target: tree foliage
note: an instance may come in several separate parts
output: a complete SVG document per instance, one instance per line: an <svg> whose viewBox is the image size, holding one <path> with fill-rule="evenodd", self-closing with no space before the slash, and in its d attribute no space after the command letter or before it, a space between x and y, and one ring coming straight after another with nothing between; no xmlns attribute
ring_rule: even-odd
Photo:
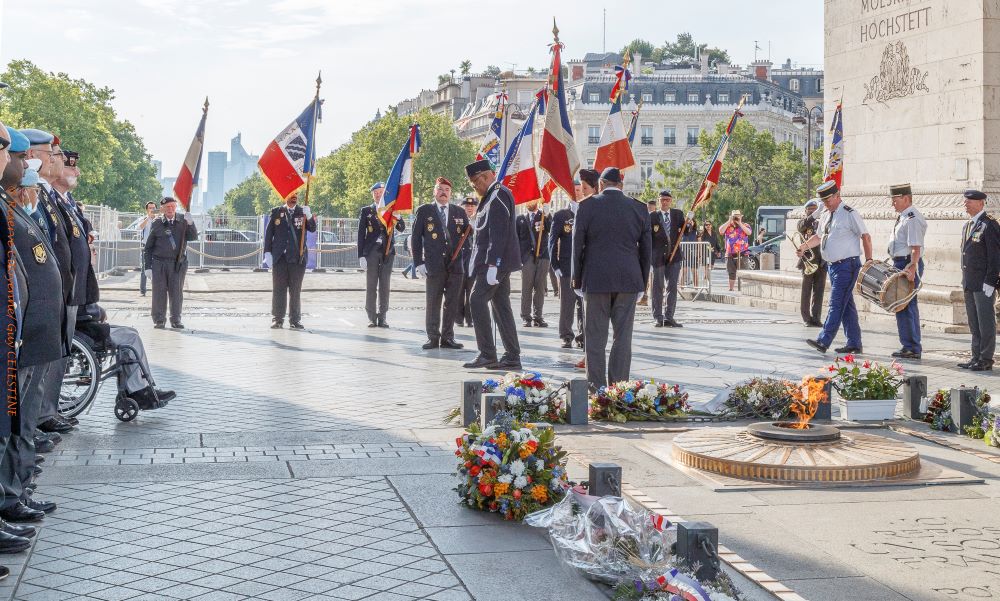
<svg viewBox="0 0 1000 601"><path fill-rule="evenodd" d="M460 62L460 71L463 76L469 75L471 70L472 64L470 60L467 59Z"/></svg>
<svg viewBox="0 0 1000 601"><path fill-rule="evenodd" d="M632 58L638 53L645 58L652 58L656 49L654 44L646 40L636 38L629 43L619 52L623 55L627 50Z"/></svg>
<svg viewBox="0 0 1000 601"><path fill-rule="evenodd" d="M766 205L802 205L805 200L805 162L803 153L790 142L777 143L770 132L756 130L748 121L738 121L731 137L719 184L707 206L699 209L698 219L710 219L717 225L726 219L730 211L739 209L748 217L755 215L758 207ZM649 180L641 196L645 200L656 198L659 187L666 187L673 192L676 207L685 209L691 205L724 132L726 123L720 121L714 131L703 130L699 138L701 153L700 160L673 165L668 162L658 162L654 168L663 178L661 183L655 185Z"/></svg>
<svg viewBox="0 0 1000 601"><path fill-rule="evenodd" d="M483 75L489 77L498 77L501 73L501 69L497 66L493 65L489 65L483 70Z"/></svg>
<svg viewBox="0 0 1000 601"><path fill-rule="evenodd" d="M694 59L699 52L703 55L708 54L710 64L721 62L730 63L731 60L727 50L714 47L710 48L707 44L700 44L696 45L692 35L688 32L678 33L676 42L666 42L659 50L659 60L671 61L689 59Z"/></svg>
<svg viewBox="0 0 1000 601"><path fill-rule="evenodd" d="M80 183L75 195L87 204L104 204L117 209L138 210L146 201L158 198L161 189L145 145L130 122L118 118L111 104L115 94L111 88L96 86L82 79L72 79L65 73L46 73L28 60L12 60L0 78L12 87L2 92L3 100L0 104L0 121L14 128L36 128L52 132L60 137L63 147L79 152Z"/></svg>

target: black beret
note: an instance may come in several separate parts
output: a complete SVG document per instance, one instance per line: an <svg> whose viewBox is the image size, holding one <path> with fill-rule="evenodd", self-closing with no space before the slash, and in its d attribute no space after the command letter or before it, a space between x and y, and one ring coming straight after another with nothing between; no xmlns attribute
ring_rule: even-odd
<svg viewBox="0 0 1000 601"><path fill-rule="evenodd" d="M475 198L471 197L466 197L461 204L466 205L477 206L478 202Z"/></svg>
<svg viewBox="0 0 1000 601"><path fill-rule="evenodd" d="M653 199L649 200L648 200L646 204L651 206L655 206L657 204L657 200Z"/></svg>
<svg viewBox="0 0 1000 601"><path fill-rule="evenodd" d="M174 203L178 201L174 198L168 196L161 199L160 204L161 206L165 205L169 203Z"/></svg>
<svg viewBox="0 0 1000 601"><path fill-rule="evenodd" d="M829 181L825 182L816 188L816 193L820 199L825 199L839 192L839 189L835 181Z"/></svg>
<svg viewBox="0 0 1000 601"><path fill-rule="evenodd" d="M622 182L622 177L621 172L618 168L614 167L606 167L600 175L600 179L607 182L616 184Z"/></svg>
<svg viewBox="0 0 1000 601"><path fill-rule="evenodd" d="M890 186L889 190L890 196L912 195L911 187L909 183L903 183Z"/></svg>
<svg viewBox="0 0 1000 601"><path fill-rule="evenodd" d="M971 200L987 200L987 195L980 191L972 189L964 191L964 198Z"/></svg>
<svg viewBox="0 0 1000 601"><path fill-rule="evenodd" d="M480 159L466 166L466 173L468 178L472 178L485 171L492 171L492 165L487 159Z"/></svg>
<svg viewBox="0 0 1000 601"><path fill-rule="evenodd" d="M672 194L670 190L668 190L664 189L659 192L659 196L662 197L668 197L672 198Z"/></svg>

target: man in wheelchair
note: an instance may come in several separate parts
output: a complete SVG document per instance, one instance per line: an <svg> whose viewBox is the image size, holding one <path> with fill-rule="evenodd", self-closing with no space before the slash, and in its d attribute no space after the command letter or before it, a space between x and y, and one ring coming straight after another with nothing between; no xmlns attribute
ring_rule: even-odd
<svg viewBox="0 0 1000 601"><path fill-rule="evenodd" d="M120 397L131 399L143 410L162 408L177 395L172 391L155 388L143 343L138 333L134 328L107 324L107 313L96 302L81 307L76 319L76 337L84 341L100 360L114 355L115 363L111 369L116 373Z"/></svg>

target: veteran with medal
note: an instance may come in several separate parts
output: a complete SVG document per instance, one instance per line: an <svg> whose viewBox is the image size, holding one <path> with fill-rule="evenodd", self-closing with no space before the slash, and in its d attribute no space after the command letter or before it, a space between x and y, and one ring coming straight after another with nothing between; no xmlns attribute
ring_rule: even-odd
<svg viewBox="0 0 1000 601"><path fill-rule="evenodd" d="M151 315L155 329L164 329L169 302L170 325L172 329L184 329L181 319L183 300L183 288L188 266L185 250L188 242L196 240L199 235L191 213L185 212L182 219L176 216L177 200L172 197L165 197L160 201L162 216L152 223L149 234L143 248L145 256L144 265L148 266L148 275L152 282L152 300Z"/></svg>
<svg viewBox="0 0 1000 601"><path fill-rule="evenodd" d="M973 371L992 371L996 342L996 318L994 305L1000 278L1000 223L985 211L987 195L979 190L968 190L964 193L966 213L971 217L963 228L961 247L962 285L971 337L971 361L958 364L959 367Z"/></svg>
<svg viewBox="0 0 1000 601"><path fill-rule="evenodd" d="M572 291L572 273L573 237L575 219L581 202L597 193L599 175L597 171L590 169L580 169L577 187L577 200L570 200L568 207L555 212L553 216L553 222L548 244L552 267L558 279L560 304L558 326L560 339L563 341L562 348L572 348L575 342L577 347L582 348L584 339L583 326L583 299ZM574 334L574 327L575 316L580 319L579 334Z"/></svg>
<svg viewBox="0 0 1000 601"><path fill-rule="evenodd" d="M297 330L305 329L301 321L301 292L308 255L302 238L309 232L315 232L317 228L316 220L312 215L310 207L297 205L298 195L293 192L286 200L285 204L271 210L264 236L264 261L272 270L272 329L281 329L288 303L289 328Z"/></svg>
<svg viewBox="0 0 1000 601"><path fill-rule="evenodd" d="M384 192L384 182L377 182L370 187L373 203L362 208L360 212L357 239L357 250L360 267L366 272L366 311L369 321L368 328L387 328L386 315L389 305L390 279L396 253L393 241L393 236L382 222L378 212L378 205ZM394 230L400 232L405 231L406 225L402 219L396 219Z"/></svg>
<svg viewBox="0 0 1000 601"><path fill-rule="evenodd" d="M887 250L895 268L902 270L907 279L919 287L924 265L922 257L927 224L922 214L914 207L910 184L904 183L890 186L890 195L893 207L898 214ZM895 313L901 349L892 353L893 358L920 359L922 351L920 325L917 297L915 295L903 309Z"/></svg>

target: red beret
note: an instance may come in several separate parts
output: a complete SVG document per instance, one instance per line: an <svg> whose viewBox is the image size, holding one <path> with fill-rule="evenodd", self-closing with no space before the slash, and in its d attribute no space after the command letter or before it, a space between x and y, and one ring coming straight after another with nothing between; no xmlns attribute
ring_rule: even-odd
<svg viewBox="0 0 1000 601"><path fill-rule="evenodd" d="M56 135L54 135L53 138L52 144L53 146L58 145L60 145L60 138Z"/></svg>
<svg viewBox="0 0 1000 601"><path fill-rule="evenodd" d="M452 183L447 179L443 177L438 177L435 181L435 185L446 185L450 187L453 187Z"/></svg>

